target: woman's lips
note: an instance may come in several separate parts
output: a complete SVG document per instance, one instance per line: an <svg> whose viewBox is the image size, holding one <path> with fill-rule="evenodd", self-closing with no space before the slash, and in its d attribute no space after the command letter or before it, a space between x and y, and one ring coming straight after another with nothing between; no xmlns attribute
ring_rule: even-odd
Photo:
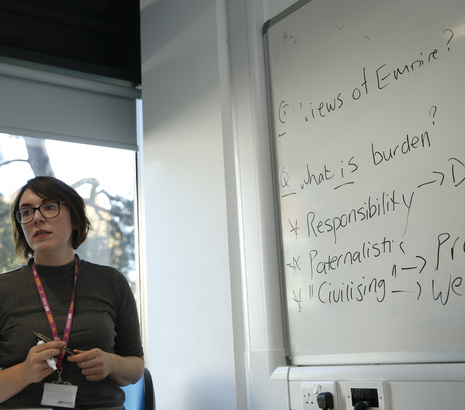
<svg viewBox="0 0 465 410"><path fill-rule="evenodd" d="M35 237L46 235L50 233L50 232L44 230L40 230L38 231L34 234L34 238Z"/></svg>

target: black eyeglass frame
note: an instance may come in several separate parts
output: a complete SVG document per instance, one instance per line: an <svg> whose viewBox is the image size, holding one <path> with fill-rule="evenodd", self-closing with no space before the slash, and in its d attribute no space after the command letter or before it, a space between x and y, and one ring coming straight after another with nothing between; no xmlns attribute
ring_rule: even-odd
<svg viewBox="0 0 465 410"><path fill-rule="evenodd" d="M33 221L35 217L36 211L38 210L43 217L47 219L51 219L55 218L59 216L61 212L61 206L62 204L66 204L66 202L62 201L52 201L41 204L39 207L25 207L18 210L15 214L16 218L20 224L24 225L29 223ZM58 211L57 215L53 216L45 216L42 211L41 209L44 205L45 206L51 204L57 204L58 206ZM21 212L25 210L31 210L33 211L31 220L27 222L22 222Z"/></svg>

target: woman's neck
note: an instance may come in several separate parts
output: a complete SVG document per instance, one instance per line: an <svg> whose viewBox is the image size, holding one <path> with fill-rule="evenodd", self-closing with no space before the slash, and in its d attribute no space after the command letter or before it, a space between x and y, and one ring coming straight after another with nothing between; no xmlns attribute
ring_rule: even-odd
<svg viewBox="0 0 465 410"><path fill-rule="evenodd" d="M73 261L75 256L74 251L69 253L57 255L56 253L52 255L48 255L36 254L34 256L34 262L36 265L49 266L62 266L67 264Z"/></svg>

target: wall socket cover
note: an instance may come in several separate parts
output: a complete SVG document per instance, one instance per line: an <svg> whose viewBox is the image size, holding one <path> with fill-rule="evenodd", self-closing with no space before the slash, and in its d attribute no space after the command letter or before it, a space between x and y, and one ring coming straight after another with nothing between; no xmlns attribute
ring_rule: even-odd
<svg viewBox="0 0 465 410"><path fill-rule="evenodd" d="M331 409L338 410L338 400L336 388L336 383L332 381L325 381L317 382L311 381L313 382L302 382L301 387L303 410L319 410L317 399L318 394L325 392L332 393L334 405Z"/></svg>
<svg viewBox="0 0 465 410"><path fill-rule="evenodd" d="M381 381L351 381L343 383L343 388L345 395L345 400L347 404L347 409L352 409L352 389L376 389L378 396L378 407L369 407L369 409L378 410L389 410L386 384Z"/></svg>

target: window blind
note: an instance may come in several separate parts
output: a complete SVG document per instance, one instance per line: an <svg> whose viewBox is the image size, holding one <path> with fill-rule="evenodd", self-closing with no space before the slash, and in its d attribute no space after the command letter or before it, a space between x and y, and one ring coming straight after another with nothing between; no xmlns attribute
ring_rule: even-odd
<svg viewBox="0 0 465 410"><path fill-rule="evenodd" d="M137 101L140 97L140 90L69 76L0 63L0 132L18 135L83 143L129 149L137 151Z"/></svg>

